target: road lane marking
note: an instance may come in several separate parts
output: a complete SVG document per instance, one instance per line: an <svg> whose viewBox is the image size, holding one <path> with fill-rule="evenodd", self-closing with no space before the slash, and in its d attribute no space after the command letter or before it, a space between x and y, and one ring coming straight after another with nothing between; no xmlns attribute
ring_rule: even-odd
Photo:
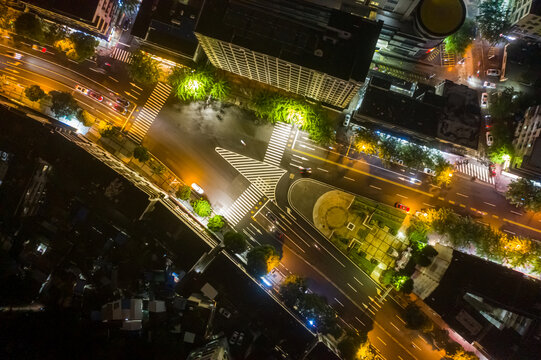
<svg viewBox="0 0 541 360"><path fill-rule="evenodd" d="M511 210L510 212L519 216L522 216L524 214Z"/></svg>
<svg viewBox="0 0 541 360"><path fill-rule="evenodd" d="M367 326L363 323L365 322L363 322L357 317L355 317L356 320L360 322L363 326Z"/></svg>
<svg viewBox="0 0 541 360"><path fill-rule="evenodd" d="M313 148L312 148L308 146L301 143L300 142L300 146L310 150L314 151L317 149Z"/></svg>
<svg viewBox="0 0 541 360"><path fill-rule="evenodd" d="M130 81L130 85L131 85L141 90L142 92L143 88L142 88L131 82Z"/></svg>
<svg viewBox="0 0 541 360"><path fill-rule="evenodd" d="M397 355L398 359L401 360L405 360L399 355Z"/></svg>
<svg viewBox="0 0 541 360"><path fill-rule="evenodd" d="M377 315L376 314L373 310L370 309L372 308L367 307L367 310L373 314L373 315Z"/></svg>
<svg viewBox="0 0 541 360"><path fill-rule="evenodd" d="M359 280L355 277L353 277L355 281L356 281L362 286L364 286L364 284Z"/></svg>
<svg viewBox="0 0 541 360"><path fill-rule="evenodd" d="M318 167L317 169L324 172L328 172L328 170L324 169Z"/></svg>
<svg viewBox="0 0 541 360"><path fill-rule="evenodd" d="M118 83L120 81L110 76L108 76L108 78Z"/></svg>
<svg viewBox="0 0 541 360"><path fill-rule="evenodd" d="M516 233L505 229L502 231L509 233L513 235L516 235Z"/></svg>
<svg viewBox="0 0 541 360"><path fill-rule="evenodd" d="M343 307L345 307L343 303L342 303L335 297L334 299L337 303Z"/></svg>
<svg viewBox="0 0 541 360"><path fill-rule="evenodd" d="M397 330L400 331L400 329L392 322L389 323Z"/></svg>
<svg viewBox="0 0 541 360"><path fill-rule="evenodd" d="M449 203L454 205L455 203L456 202L452 200L449 200L448 199Z"/></svg>
<svg viewBox="0 0 541 360"><path fill-rule="evenodd" d="M381 188L373 185L370 185L368 186L377 190L381 190Z"/></svg>
<svg viewBox="0 0 541 360"><path fill-rule="evenodd" d="M477 222L484 225L488 225L488 223L477 220L476 222Z"/></svg>
<svg viewBox="0 0 541 360"><path fill-rule="evenodd" d="M467 198L470 196L460 193L457 192L456 195L461 196Z"/></svg>
<svg viewBox="0 0 541 360"><path fill-rule="evenodd" d="M444 198L442 197L438 197L438 200L443 201L444 201Z"/></svg>
<svg viewBox="0 0 541 360"><path fill-rule="evenodd" d="M377 339L379 340L386 346L387 345L378 335Z"/></svg>
<svg viewBox="0 0 541 360"><path fill-rule="evenodd" d="M464 208L467 206L463 204L459 204L461 208L462 207Z"/></svg>
<svg viewBox="0 0 541 360"><path fill-rule="evenodd" d="M304 253L305 253L305 250L303 249L290 238L288 236L288 238L292 244L293 244L297 247Z"/></svg>
<svg viewBox="0 0 541 360"><path fill-rule="evenodd" d="M347 284L350 288L356 292L358 292L351 284L347 283Z"/></svg>
<svg viewBox="0 0 541 360"><path fill-rule="evenodd" d="M428 345L428 342L422 337L420 336L422 335L418 335L419 338Z"/></svg>
<svg viewBox="0 0 541 360"><path fill-rule="evenodd" d="M412 191L419 193L432 198L435 197L434 194L428 193L424 191L411 187L405 185L370 173L363 171L357 169L343 164L332 161L322 157L301 151L302 150L293 149L291 150L312 158L317 159L323 162L329 163L348 170L356 172L363 175L372 177L381 181L395 185L406 189Z"/></svg>
<svg viewBox="0 0 541 360"><path fill-rule="evenodd" d="M304 161L307 161L308 159L304 157L294 154L291 154L292 156L297 157Z"/></svg>
<svg viewBox="0 0 541 360"><path fill-rule="evenodd" d="M262 231L255 226L252 222L250 222L250 226L251 226L261 235L262 235Z"/></svg>
<svg viewBox="0 0 541 360"><path fill-rule="evenodd" d="M430 207L434 207L436 206L427 203L423 203L423 205Z"/></svg>
<svg viewBox="0 0 541 360"><path fill-rule="evenodd" d="M512 224L528 229L534 231L541 233L541 229L537 229L520 223L504 218L503 221L505 221Z"/></svg>
<svg viewBox="0 0 541 360"><path fill-rule="evenodd" d="M352 181L355 181L355 179L348 177L344 176L344 180L345 179Z"/></svg>
<svg viewBox="0 0 541 360"><path fill-rule="evenodd" d="M412 341L412 345L416 348L420 350L420 347L418 346Z"/></svg>
<svg viewBox="0 0 541 360"><path fill-rule="evenodd" d="M497 219L500 217L498 216L493 214L492 217Z"/></svg>
<svg viewBox="0 0 541 360"><path fill-rule="evenodd" d="M409 198L405 196L400 194L396 193L396 195L402 198L407 199Z"/></svg>
<svg viewBox="0 0 541 360"><path fill-rule="evenodd" d="M483 203L493 207L495 207L497 206L491 203L485 202Z"/></svg>
<svg viewBox="0 0 541 360"><path fill-rule="evenodd" d="M397 315L395 315L402 323L406 324L406 323L402 318Z"/></svg>

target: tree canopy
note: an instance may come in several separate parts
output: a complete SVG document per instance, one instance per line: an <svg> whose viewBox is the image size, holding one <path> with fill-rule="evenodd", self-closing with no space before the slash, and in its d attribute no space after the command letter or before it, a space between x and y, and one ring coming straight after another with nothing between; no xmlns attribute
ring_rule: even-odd
<svg viewBox="0 0 541 360"><path fill-rule="evenodd" d="M150 154L148 150L148 149L143 146L138 146L134 149L133 153L133 157L143 163L149 160L150 158Z"/></svg>
<svg viewBox="0 0 541 360"><path fill-rule="evenodd" d="M29 12L22 12L17 18L14 23L15 31L17 34L28 38L40 41L43 39L43 30L41 21L38 17L33 14Z"/></svg>
<svg viewBox="0 0 541 360"><path fill-rule="evenodd" d="M459 56L461 56L465 53L466 49L472 42L475 36L475 25L474 21L470 19L466 19L464 23L459 30L455 33L449 36L445 40L445 50L450 53L454 53Z"/></svg>
<svg viewBox="0 0 541 360"><path fill-rule="evenodd" d="M225 225L225 220L223 216L219 215L216 215L209 219L207 226L209 230L216 232L216 231L220 231Z"/></svg>
<svg viewBox="0 0 541 360"><path fill-rule="evenodd" d="M34 102L40 100L46 96L46 92L42 90L39 85L31 85L25 89L25 95L29 100Z"/></svg>
<svg viewBox="0 0 541 360"><path fill-rule="evenodd" d="M367 333L362 333L358 334L350 330L342 339L337 345L337 349L338 348L344 360L356 360L365 359L365 357L358 356L358 353L363 351L362 350L363 345L368 341Z"/></svg>
<svg viewBox="0 0 541 360"><path fill-rule="evenodd" d="M160 74L159 65L158 61L151 58L151 56L147 55L140 51L133 54L132 59L127 68L130 78L135 81L139 82L143 84L151 84L157 82L159 78Z"/></svg>
<svg viewBox="0 0 541 360"><path fill-rule="evenodd" d="M243 235L235 231L229 231L224 234L224 247L233 253L242 253L246 250L247 246L246 240Z"/></svg>
<svg viewBox="0 0 541 360"><path fill-rule="evenodd" d="M82 122L84 126L89 127L93 125L96 119L94 116L93 116L87 111L83 109L79 108L76 115L77 119Z"/></svg>
<svg viewBox="0 0 541 360"><path fill-rule="evenodd" d="M526 210L536 212L541 210L541 189L535 185L530 180L523 178L514 181L509 184L508 189L505 195L507 200L512 204L518 206L523 206Z"/></svg>
<svg viewBox="0 0 541 360"><path fill-rule="evenodd" d="M71 93L67 92L56 91L52 91L48 94L52 97L52 102L51 111L58 117L69 117L74 116L77 114L79 107L77 103L73 97Z"/></svg>
<svg viewBox="0 0 541 360"><path fill-rule="evenodd" d="M510 24L508 18L508 11L505 0L486 0L481 2L478 7L479 11L479 14L476 18L482 37L493 44L499 41L500 37L500 34L505 33L509 28Z"/></svg>
<svg viewBox="0 0 541 360"><path fill-rule="evenodd" d="M89 58L93 56L97 47L99 43L93 36L80 32L73 32L69 37L73 44L75 53L74 60L81 61Z"/></svg>
<svg viewBox="0 0 541 360"><path fill-rule="evenodd" d="M280 259L279 255L274 247L270 245L260 245L262 246L257 246L250 250L247 255L247 271L255 277L259 277L265 275L278 265Z"/></svg>
<svg viewBox="0 0 541 360"><path fill-rule="evenodd" d="M290 275L286 277L280 286L279 292L285 305L289 307L293 307L298 300L299 302L307 289L306 280L305 278L295 275Z"/></svg>
<svg viewBox="0 0 541 360"><path fill-rule="evenodd" d="M200 200L193 200L191 204L195 213L200 216L203 217L208 217L212 213L212 209L209 202L207 200L203 199L198 199Z"/></svg>
<svg viewBox="0 0 541 360"><path fill-rule="evenodd" d="M178 198L183 200L187 200L190 198L191 194L191 187L187 185L182 185L176 192L175 194Z"/></svg>

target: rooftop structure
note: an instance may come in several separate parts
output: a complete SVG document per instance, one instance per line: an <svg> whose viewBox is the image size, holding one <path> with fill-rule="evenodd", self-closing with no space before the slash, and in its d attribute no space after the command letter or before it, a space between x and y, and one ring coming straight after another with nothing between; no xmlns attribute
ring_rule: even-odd
<svg viewBox="0 0 541 360"><path fill-rule="evenodd" d="M226 360L230 359L229 352L229 346L226 338L221 338L212 340L203 346L192 351L188 356L187 360Z"/></svg>
<svg viewBox="0 0 541 360"><path fill-rule="evenodd" d="M86 0L82 1L64 0L24 0L23 3L29 11L36 13L43 17L55 22L68 26L77 30L81 30L104 39L108 39L113 29L118 11L118 0Z"/></svg>
<svg viewBox="0 0 541 360"><path fill-rule="evenodd" d="M381 24L342 12L298 1L238 0L207 0L204 6L196 27L196 35L209 59L216 67L305 96L342 108L347 105L365 79L380 30Z"/></svg>
<svg viewBox="0 0 541 360"><path fill-rule="evenodd" d="M534 0L531 5L527 14L523 18L519 20L516 24L515 30L521 33L526 37L530 37L537 40L541 40L541 0Z"/></svg>

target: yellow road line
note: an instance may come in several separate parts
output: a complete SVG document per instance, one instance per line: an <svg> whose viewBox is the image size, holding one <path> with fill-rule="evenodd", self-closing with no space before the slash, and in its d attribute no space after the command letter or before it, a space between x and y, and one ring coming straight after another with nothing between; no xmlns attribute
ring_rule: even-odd
<svg viewBox="0 0 541 360"><path fill-rule="evenodd" d="M503 221L508 222L515 225L528 229L534 231L541 233L541 229L536 229L538 228L531 227L527 225L521 224L517 222L504 218Z"/></svg>
<svg viewBox="0 0 541 360"><path fill-rule="evenodd" d="M499 216L492 214L492 217L498 219L499 217Z"/></svg>
<svg viewBox="0 0 541 360"><path fill-rule="evenodd" d="M346 165L329 160L312 154L301 151L296 149L291 149L296 152L319 160L328 163L333 164L342 168L350 170L358 173L364 175L372 177L384 182L385 182L407 189L430 197L434 197L434 195L402 184L372 174L350 167Z"/></svg>
<svg viewBox="0 0 541 360"><path fill-rule="evenodd" d="M467 206L463 204L460 204L460 208L461 207L465 208Z"/></svg>
<svg viewBox="0 0 541 360"><path fill-rule="evenodd" d="M452 200L448 200L449 203L454 205L455 203L456 202Z"/></svg>

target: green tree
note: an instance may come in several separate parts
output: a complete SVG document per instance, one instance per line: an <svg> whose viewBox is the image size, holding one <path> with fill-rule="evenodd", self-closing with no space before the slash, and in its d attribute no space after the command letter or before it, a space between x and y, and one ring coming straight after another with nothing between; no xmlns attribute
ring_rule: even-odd
<svg viewBox="0 0 541 360"><path fill-rule="evenodd" d="M401 158L406 166L416 169L421 168L424 164L425 159L426 155L425 151L419 146L413 143L409 143L401 148Z"/></svg>
<svg viewBox="0 0 541 360"><path fill-rule="evenodd" d="M200 216L203 217L207 217L211 215L212 211L210 204L207 200L203 199L198 199L200 200L193 200L191 204L195 213Z"/></svg>
<svg viewBox="0 0 541 360"><path fill-rule="evenodd" d="M508 9L504 0L485 0L480 3L478 7L479 11L479 14L476 18L482 37L493 44L499 41L500 37L500 34L505 33L509 28L510 24L508 18Z"/></svg>
<svg viewBox="0 0 541 360"><path fill-rule="evenodd" d="M96 49L99 43L93 36L80 32L73 32L69 37L73 44L76 56L75 56L74 60L81 61L91 57L95 54Z"/></svg>
<svg viewBox="0 0 541 360"><path fill-rule="evenodd" d="M335 311L329 306L325 297L314 293L309 293L302 296L299 306L299 313L306 319L312 322L319 332L326 334L330 334L337 337L339 336L341 331L337 324Z"/></svg>
<svg viewBox="0 0 541 360"><path fill-rule="evenodd" d="M248 252L247 257L247 271L253 276L258 278L261 276L265 275L278 265L280 257L276 250L273 246L269 245L261 245L253 248Z"/></svg>
<svg viewBox="0 0 541 360"><path fill-rule="evenodd" d="M211 96L216 99L222 100L226 98L229 95L230 91L230 87L228 82L222 79L215 81L212 85L210 92L210 96Z"/></svg>
<svg viewBox="0 0 541 360"><path fill-rule="evenodd" d="M153 175L160 175L164 173L165 173L166 169L164 165L161 163L157 161L151 161L150 165L151 171Z"/></svg>
<svg viewBox="0 0 541 360"><path fill-rule="evenodd" d="M121 135L122 133L121 128L118 126L109 126L101 131L101 135L104 137L109 138L117 137Z"/></svg>
<svg viewBox="0 0 541 360"><path fill-rule="evenodd" d="M307 289L306 280L305 278L295 275L288 275L284 280L280 286L279 292L285 305L291 308L300 300Z"/></svg>
<svg viewBox="0 0 541 360"><path fill-rule="evenodd" d="M41 21L38 17L31 13L27 12L22 12L17 18L14 23L15 31L18 35L39 41L43 40L43 30Z"/></svg>
<svg viewBox="0 0 541 360"><path fill-rule="evenodd" d="M466 19L464 23L459 30L455 33L449 36L445 40L445 50L450 53L454 53L460 57L465 53L466 49L472 42L475 35L475 25L474 21L470 19Z"/></svg>
<svg viewBox="0 0 541 360"><path fill-rule="evenodd" d="M143 146L138 146L134 149L133 153L133 157L139 161L143 163L149 160L150 158L150 154L148 150L148 149Z"/></svg>
<svg viewBox="0 0 541 360"><path fill-rule="evenodd" d="M383 160L387 162L392 161L390 160L397 159L400 155L400 149L401 145L395 138L389 137L385 137L381 136L379 144L379 151L378 156Z"/></svg>
<svg viewBox="0 0 541 360"><path fill-rule="evenodd" d="M247 247L247 243L245 237L241 234L235 231L229 231L224 234L224 246L227 250L237 254L243 253Z"/></svg>
<svg viewBox="0 0 541 360"><path fill-rule="evenodd" d="M446 186L450 185L452 178L454 170L453 166L446 160L441 156L437 156L435 160L435 171L436 173L434 177L434 182L439 186Z"/></svg>
<svg viewBox="0 0 541 360"><path fill-rule="evenodd" d="M48 23L44 31L44 42L48 44L53 44L57 41L63 39L67 36L66 28L64 26L54 23Z"/></svg>
<svg viewBox="0 0 541 360"><path fill-rule="evenodd" d="M89 127L93 125L96 119L94 116L93 116L87 111L83 109L79 108L76 115L77 119L82 122L84 126Z"/></svg>
<svg viewBox="0 0 541 360"><path fill-rule="evenodd" d="M406 323L406 328L417 330L421 330L426 329L429 325L429 321L428 317L424 314L418 306L413 304L410 304L405 308L403 316Z"/></svg>
<svg viewBox="0 0 541 360"><path fill-rule="evenodd" d="M505 195L507 200L512 204L516 206L523 206L526 210L536 212L541 210L541 189L533 184L533 182L525 178L521 178L510 183L507 191Z"/></svg>
<svg viewBox="0 0 541 360"><path fill-rule="evenodd" d="M78 104L73 97L71 93L67 92L56 91L52 91L48 94L52 97L52 102L51 111L58 117L68 117L75 116L79 108Z"/></svg>
<svg viewBox="0 0 541 360"><path fill-rule="evenodd" d="M396 271L392 269L387 269L383 271L380 277L380 283L385 286L390 285L394 276L396 275Z"/></svg>
<svg viewBox="0 0 541 360"><path fill-rule="evenodd" d="M209 230L216 232L221 230L225 225L225 220L223 216L219 215L216 215L209 219L207 226Z"/></svg>
<svg viewBox="0 0 541 360"><path fill-rule="evenodd" d="M362 333L358 334L352 331L348 331L347 333L337 345L337 347L340 352L342 356L345 360L358 360L357 354L360 348L363 344L367 342L368 338L366 333Z"/></svg>
<svg viewBox="0 0 541 360"><path fill-rule="evenodd" d="M40 100L45 97L46 93L37 85L31 85L25 89L25 96L31 101L35 102Z"/></svg>
<svg viewBox="0 0 541 360"><path fill-rule="evenodd" d="M191 187L187 185L182 185L176 192L176 196L180 199L184 200L188 200L190 198L191 194Z"/></svg>
<svg viewBox="0 0 541 360"><path fill-rule="evenodd" d="M462 349L453 354L452 356L452 360L478 360L478 357L472 352L467 352Z"/></svg>
<svg viewBox="0 0 541 360"><path fill-rule="evenodd" d="M159 66L159 62L153 59L149 56L138 50L132 57L131 61L127 68L130 78L135 81L139 82L143 84L151 84L157 82L159 78L160 74Z"/></svg>
<svg viewBox="0 0 541 360"><path fill-rule="evenodd" d="M357 151L366 153L372 155L378 154L379 147L378 143L380 138L371 130L366 128L359 128L355 135L355 146Z"/></svg>

